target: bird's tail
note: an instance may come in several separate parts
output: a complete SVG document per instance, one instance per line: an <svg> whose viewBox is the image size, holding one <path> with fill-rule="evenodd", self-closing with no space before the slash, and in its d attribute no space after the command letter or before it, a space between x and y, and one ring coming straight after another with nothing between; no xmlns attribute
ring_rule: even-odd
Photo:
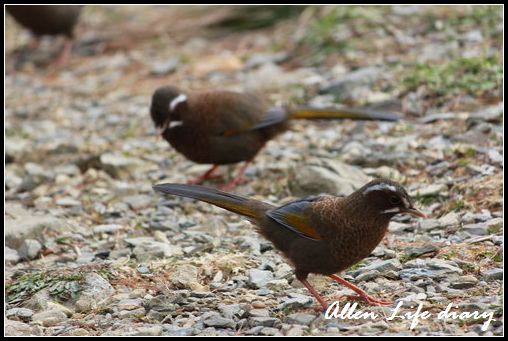
<svg viewBox="0 0 508 341"><path fill-rule="evenodd" d="M290 118L301 119L341 119L364 120L394 121L400 120L398 116L394 113L363 109L342 108L336 109L322 109L301 107L301 108L293 109L290 114Z"/></svg>
<svg viewBox="0 0 508 341"><path fill-rule="evenodd" d="M176 184L166 183L168 184L162 184L154 185L153 189L159 192L192 198L212 204L238 214L255 219L260 219L268 209L275 208L271 205L260 201L247 198L233 194L224 192L214 189L196 185Z"/></svg>

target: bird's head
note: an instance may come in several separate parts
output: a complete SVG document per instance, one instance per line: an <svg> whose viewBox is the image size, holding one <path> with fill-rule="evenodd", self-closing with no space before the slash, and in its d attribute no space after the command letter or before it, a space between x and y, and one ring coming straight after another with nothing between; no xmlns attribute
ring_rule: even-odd
<svg viewBox="0 0 508 341"><path fill-rule="evenodd" d="M390 218L400 213L408 213L412 215L425 218L425 214L415 208L411 198L403 187L399 184L390 180L380 178L370 182L358 190L367 202L367 205L371 208L375 210L381 215L386 215Z"/></svg>
<svg viewBox="0 0 508 341"><path fill-rule="evenodd" d="M170 125L172 121L179 121L180 119L177 108L187 102L187 96L177 88L172 86L165 86L157 89L152 96L152 99L150 107L150 114L155 126L163 131Z"/></svg>

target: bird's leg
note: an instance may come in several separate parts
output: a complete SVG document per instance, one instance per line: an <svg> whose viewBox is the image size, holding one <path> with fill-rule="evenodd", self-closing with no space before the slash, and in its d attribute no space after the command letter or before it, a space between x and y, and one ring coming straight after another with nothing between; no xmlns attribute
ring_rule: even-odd
<svg viewBox="0 0 508 341"><path fill-rule="evenodd" d="M235 176L233 180L232 180L226 184L220 187L220 189L225 191L230 190L242 182L243 178L243 175L246 169L251 162L252 161L246 161L240 168Z"/></svg>
<svg viewBox="0 0 508 341"><path fill-rule="evenodd" d="M205 173L198 177L190 180L186 183L191 184L200 184L206 180L207 178L211 177L212 173L220 166L218 165L214 165L209 169L208 169Z"/></svg>
<svg viewBox="0 0 508 341"><path fill-rule="evenodd" d="M312 286L305 278L299 278L299 280L310 292L317 300L320 304L323 309L323 311L326 311L327 310L329 305L328 304L322 297Z"/></svg>
<svg viewBox="0 0 508 341"><path fill-rule="evenodd" d="M339 276L335 274L331 274L333 275L329 275L329 277L338 282L346 286L354 291L359 295L357 296L346 296L349 298L355 300L362 300L370 304L371 305L389 305L392 303L391 302L383 300L377 299L369 295L363 290L351 283L345 280Z"/></svg>
<svg viewBox="0 0 508 341"><path fill-rule="evenodd" d="M59 67L64 66L68 61L72 51L73 42L70 38L66 38L62 49L59 54L55 62L55 65Z"/></svg>

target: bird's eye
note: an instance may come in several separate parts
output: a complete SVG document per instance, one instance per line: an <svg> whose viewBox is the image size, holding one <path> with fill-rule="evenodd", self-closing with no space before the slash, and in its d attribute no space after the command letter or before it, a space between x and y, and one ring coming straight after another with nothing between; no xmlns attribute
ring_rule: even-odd
<svg viewBox="0 0 508 341"><path fill-rule="evenodd" d="M399 205L401 203L401 199L397 196L391 196L390 199L390 203L393 205Z"/></svg>

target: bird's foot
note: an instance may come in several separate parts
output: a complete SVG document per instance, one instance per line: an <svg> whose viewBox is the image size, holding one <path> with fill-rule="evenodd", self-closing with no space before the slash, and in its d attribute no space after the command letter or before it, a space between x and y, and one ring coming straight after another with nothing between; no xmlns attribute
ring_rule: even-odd
<svg viewBox="0 0 508 341"><path fill-rule="evenodd" d="M346 297L348 300L363 301L369 304L370 305L390 305L393 303L392 302L375 298L367 294L363 294L359 295L347 295L341 296L341 298Z"/></svg>
<svg viewBox="0 0 508 341"><path fill-rule="evenodd" d="M246 181L247 180L242 177L240 178L236 178L229 182L225 184L220 186L219 189L223 191L229 191L236 187L238 185L245 183Z"/></svg>
<svg viewBox="0 0 508 341"><path fill-rule="evenodd" d="M219 167L218 165L214 165L203 174L193 179L188 180L187 183L188 184L193 185L197 185L201 184L206 180L210 178L219 178L223 176L221 175L216 175L214 176L212 175L215 170Z"/></svg>

